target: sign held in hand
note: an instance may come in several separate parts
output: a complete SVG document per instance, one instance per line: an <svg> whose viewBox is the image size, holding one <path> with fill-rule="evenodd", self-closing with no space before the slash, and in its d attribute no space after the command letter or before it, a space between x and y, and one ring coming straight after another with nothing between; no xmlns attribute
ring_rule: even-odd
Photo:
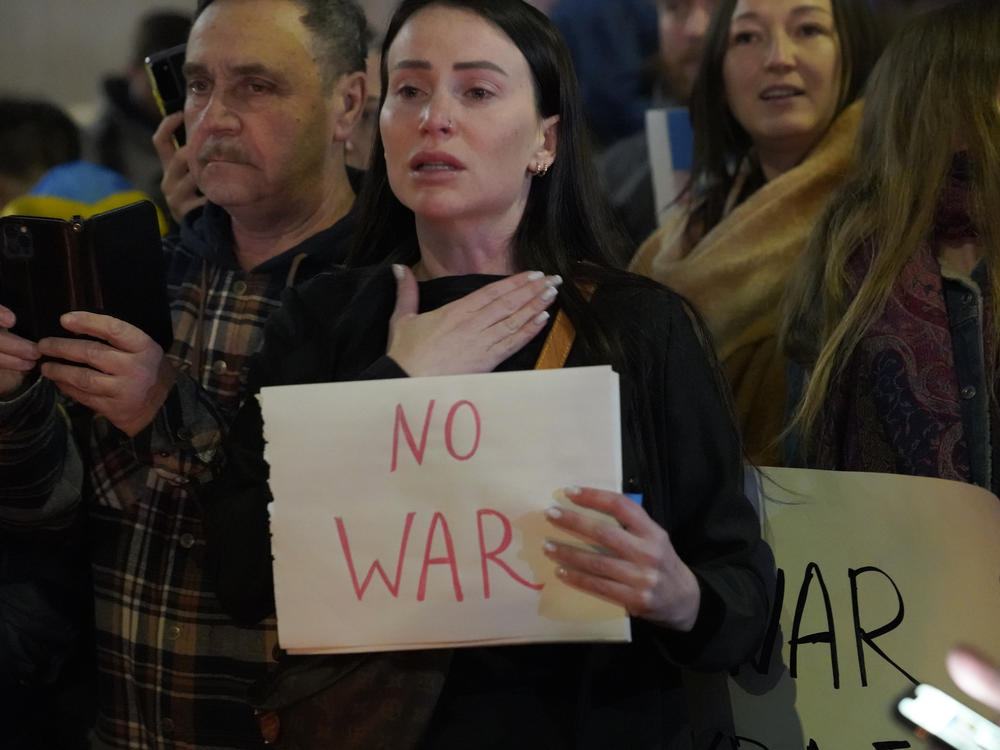
<svg viewBox="0 0 1000 750"><path fill-rule="evenodd" d="M557 370L267 387L260 393L272 488L271 525L279 640L292 653L330 653L549 641L629 640L629 621L622 608L566 586L541 550L546 538L564 536L543 518L546 507L563 502L561 487L582 485L621 490L618 377L608 366Z"/></svg>

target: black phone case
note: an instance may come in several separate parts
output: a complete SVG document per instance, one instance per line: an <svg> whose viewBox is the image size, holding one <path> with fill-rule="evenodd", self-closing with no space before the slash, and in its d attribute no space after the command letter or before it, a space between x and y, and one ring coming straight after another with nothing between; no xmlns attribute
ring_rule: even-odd
<svg viewBox="0 0 1000 750"><path fill-rule="evenodd" d="M183 74L186 46L182 44L150 55L145 60L146 69L150 79L156 101L162 115L167 115L183 109L186 95L186 82ZM175 132L174 137L178 147L186 142L184 128L182 124Z"/></svg>
<svg viewBox="0 0 1000 750"><path fill-rule="evenodd" d="M123 320L143 330L166 351L173 339L162 249L155 208L151 202L141 201L82 220L78 218L71 221L41 217L11 216L0 218L0 303L13 310L18 320L12 332L33 341L50 336L71 336L59 323L60 316L68 311L82 310L109 315Z"/></svg>

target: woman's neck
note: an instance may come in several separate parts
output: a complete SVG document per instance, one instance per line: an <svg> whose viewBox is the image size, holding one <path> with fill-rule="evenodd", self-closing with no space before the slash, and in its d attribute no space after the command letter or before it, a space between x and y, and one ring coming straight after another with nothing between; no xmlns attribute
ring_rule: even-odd
<svg viewBox="0 0 1000 750"><path fill-rule="evenodd" d="M452 226L445 228L430 225L417 220L417 236L421 259L413 268L419 281L448 276L475 274L508 275L517 272L510 235L494 234L481 228L465 229Z"/></svg>
<svg viewBox="0 0 1000 750"><path fill-rule="evenodd" d="M755 150L765 181L769 181L789 171L798 165L806 158L818 141L818 139L812 138L807 141L801 139L777 138L772 142L763 142L755 143Z"/></svg>
<svg viewBox="0 0 1000 750"><path fill-rule="evenodd" d="M765 181L769 181L789 171L800 163L807 154L796 150L773 150L765 152L758 150L758 158Z"/></svg>

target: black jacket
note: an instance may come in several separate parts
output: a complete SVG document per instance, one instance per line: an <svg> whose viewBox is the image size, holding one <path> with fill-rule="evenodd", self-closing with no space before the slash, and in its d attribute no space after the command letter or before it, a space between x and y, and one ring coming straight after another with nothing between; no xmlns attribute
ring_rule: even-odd
<svg viewBox="0 0 1000 750"><path fill-rule="evenodd" d="M711 365L682 300L663 288L622 273L616 282L599 285L591 300L592 313L618 334L626 359L618 365L621 387L624 491L642 493L645 510L668 531L678 552L696 574L702 589L702 608L693 631L684 635L635 619L632 644L535 645L456 649L421 746L435 748L494 747L655 748L692 746L678 666L720 671L745 661L756 647L766 625L773 574L773 557L760 536L758 517L742 493L742 465L739 444L717 371ZM385 352L389 318L395 302L395 282L388 268L327 273L285 296L283 308L269 320L263 348L250 372L254 386L405 376ZM205 513L217 552L220 596L236 618L254 620L273 611L266 505L268 501L259 408L251 398L234 424L225 486ZM496 277L472 276L438 279L420 284L421 310L433 309L468 293ZM544 341L545 331L496 369L530 370ZM565 366L604 364L588 360L578 337Z"/></svg>

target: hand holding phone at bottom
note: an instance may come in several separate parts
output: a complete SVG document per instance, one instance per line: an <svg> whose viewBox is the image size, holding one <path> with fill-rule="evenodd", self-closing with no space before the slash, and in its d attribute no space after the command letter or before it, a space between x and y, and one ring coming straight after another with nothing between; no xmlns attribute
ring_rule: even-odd
<svg viewBox="0 0 1000 750"><path fill-rule="evenodd" d="M114 425L131 437L149 425L164 402L176 379L176 372L167 360L161 347L140 329L110 316L78 311L62 315L61 324L70 332L92 337L91 339L45 338L38 343L38 349L42 355L76 363L44 362L41 369L42 375L52 380L63 393L105 417Z"/></svg>
<svg viewBox="0 0 1000 750"><path fill-rule="evenodd" d="M959 645L950 649L946 658L946 663L949 674L955 684L971 697L1000 712L1000 667L984 655L969 646Z"/></svg>
<svg viewBox="0 0 1000 750"><path fill-rule="evenodd" d="M11 333L8 329L14 326L16 321L14 313L4 306L0 306L0 400L15 393L23 384L26 376L36 365L41 355L35 343Z"/></svg>

